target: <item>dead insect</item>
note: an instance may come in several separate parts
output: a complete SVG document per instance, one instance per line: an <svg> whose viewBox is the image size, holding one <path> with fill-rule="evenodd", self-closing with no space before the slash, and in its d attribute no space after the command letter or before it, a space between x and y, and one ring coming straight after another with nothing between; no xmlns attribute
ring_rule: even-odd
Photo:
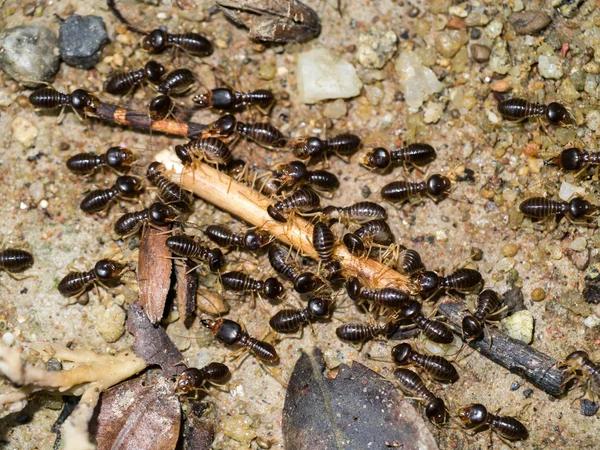
<svg viewBox="0 0 600 450"><path fill-rule="evenodd" d="M61 93L50 87L44 87L37 90L30 94L29 101L34 107L42 109L52 109L66 106L70 106L76 111L84 113L93 112L99 107L100 103L99 99L95 96L82 89L78 89L69 94Z"/></svg>
<svg viewBox="0 0 600 450"><path fill-rule="evenodd" d="M134 234L142 227L142 225L148 222L153 225L160 227L166 225L177 217L177 213L173 208L158 202L152 204L150 207L143 210L124 214L118 219L114 226L114 230L116 234L122 236Z"/></svg>
<svg viewBox="0 0 600 450"><path fill-rule="evenodd" d="M410 164L420 166L425 165L436 158L436 153L433 147L427 144L421 143L414 143L402 148L390 151L382 147L378 147L371 150L361 159L361 164L370 169L386 169L392 165L397 163L406 164Z"/></svg>
<svg viewBox="0 0 600 450"><path fill-rule="evenodd" d="M219 164L226 165L231 161L232 157L231 151L226 143L213 137L208 138L194 139L186 144L175 146L175 153L184 165L192 164L195 159L203 160L210 164Z"/></svg>
<svg viewBox="0 0 600 450"><path fill-rule="evenodd" d="M462 323L462 331L464 336L468 341L479 340L483 338L483 327L487 318L495 314L500 304L500 299L495 291L488 289L481 292L478 296L476 303L476 307L474 312L464 317Z"/></svg>
<svg viewBox="0 0 600 450"><path fill-rule="evenodd" d="M170 72L163 77L157 89L161 94L168 95L181 94L188 90L195 81L195 76L189 69L181 68Z"/></svg>
<svg viewBox="0 0 600 450"><path fill-rule="evenodd" d="M592 362L587 353L583 351L575 351L567 356L564 362L559 363L559 367L567 372L571 375L565 379L562 384L563 386L573 379L578 379L585 380L587 387L587 391L591 394L592 398L596 395L600 395L600 367L597 363Z"/></svg>
<svg viewBox="0 0 600 450"><path fill-rule="evenodd" d="M312 297L309 301L307 307L303 309L284 309L279 311L270 319L269 323L272 329L280 333L290 333L298 331L301 327L311 322L316 319L326 318L330 315L333 304L330 298L322 297Z"/></svg>
<svg viewBox="0 0 600 450"><path fill-rule="evenodd" d="M183 371L179 376L177 382L177 390L184 395L203 388L206 382L212 382L219 383L230 377L230 371L228 367L222 363L213 362L199 369L197 368L189 368Z"/></svg>
<svg viewBox="0 0 600 450"><path fill-rule="evenodd" d="M429 176L426 181L418 182L398 181L390 183L382 187L381 192L382 198L393 203L406 201L413 197L427 195L436 201L448 193L451 187L451 182L447 177L437 174Z"/></svg>
<svg viewBox="0 0 600 450"><path fill-rule="evenodd" d="M519 207L520 211L526 216L538 219L548 218L552 216L559 218L566 215L574 220L584 218L592 213L596 208L587 201L579 197L574 197L568 202L558 201L542 197L532 197L522 202Z"/></svg>
<svg viewBox="0 0 600 450"><path fill-rule="evenodd" d="M359 137L353 134L348 133L344 133L325 140L315 137L294 139L290 144L293 154L297 157L301 159L317 158L327 153L331 153L336 154L341 157L349 157L357 150L360 145L361 141Z"/></svg>
<svg viewBox="0 0 600 450"><path fill-rule="evenodd" d="M408 293L395 288L370 289L362 287L358 278L354 277L347 280L346 287L348 295L353 301L363 300L381 306L391 308L399 308L404 306L409 299Z"/></svg>
<svg viewBox="0 0 600 450"><path fill-rule="evenodd" d="M26 251L18 249L12 249L8 249L0 250L0 269L4 270L10 273L22 272L33 265L34 261L33 255Z"/></svg>
<svg viewBox="0 0 600 450"><path fill-rule="evenodd" d="M511 441L518 440L525 440L528 436L528 430L522 423L513 417L507 416L498 416L488 412L485 406L481 404L471 404L458 409L457 413L462 424L473 431L485 426L488 426L495 430L501 438Z"/></svg>
<svg viewBox="0 0 600 450"><path fill-rule="evenodd" d="M430 376L437 381L444 382L455 382L458 378L458 373L455 368L448 360L441 356L435 355L424 355L414 350L410 344L406 343L402 343L393 347L391 351L392 356L396 364L403 366L416 365L421 368Z"/></svg>
<svg viewBox="0 0 600 450"><path fill-rule="evenodd" d="M178 184L170 181L164 174L166 168L161 162L154 162L149 165L146 174L146 178L158 189L158 195L162 202L182 210L188 210L193 202L193 195L189 192L185 190Z"/></svg>
<svg viewBox="0 0 600 450"><path fill-rule="evenodd" d="M531 117L537 117L542 116L552 123L557 124L561 122L567 121L570 117L569 113L565 107L559 103L553 102L547 105L530 102L524 99L516 98L512 98L498 103L498 111L505 120L517 121Z"/></svg>
<svg viewBox="0 0 600 450"><path fill-rule="evenodd" d="M58 287L59 292L64 296L69 297L78 295L82 293L94 282L103 283L109 282L120 276L123 271L125 266L119 264L110 260L104 259L97 262L92 270L81 272L70 272L59 282Z"/></svg>
<svg viewBox="0 0 600 450"><path fill-rule="evenodd" d="M250 230L243 234L237 234L225 225L209 225L204 231L208 238L217 244L222 247L238 247L253 251L257 250L269 243L271 240L270 235L266 232L259 230Z"/></svg>
<svg viewBox="0 0 600 450"><path fill-rule="evenodd" d="M114 95L123 95L130 92L139 84L144 81L147 81L154 84L159 84L166 70L161 64L151 60L146 63L143 69L135 70L131 70L124 72L120 72L113 75L104 83L104 91Z"/></svg>
<svg viewBox="0 0 600 450"><path fill-rule="evenodd" d="M220 249L207 247L197 242L193 236L185 235L178 235L167 238L165 245L175 255L185 258L208 263L210 271L216 272L224 266L225 261L222 253Z"/></svg>
<svg viewBox="0 0 600 450"><path fill-rule="evenodd" d="M550 164L558 166L561 170L570 171L578 171L590 166L600 166L600 152L589 152L576 148L568 148L564 150L557 156L546 162L546 164Z"/></svg>
<svg viewBox="0 0 600 450"><path fill-rule="evenodd" d="M394 371L394 375L399 382L402 390L408 395L418 399L424 403L425 414L431 422L440 425L447 423L449 419L449 415L443 399L436 396L429 390L419 375L411 370L403 368L398 368Z"/></svg>
<svg viewBox="0 0 600 450"><path fill-rule="evenodd" d="M207 319L201 319L203 325L211 330L217 339L227 345L238 345L247 349L252 354L262 361L271 362L277 361L279 357L274 347L268 343L257 339L251 336L244 330L240 324L232 320L226 319L219 319L215 320Z"/></svg>
<svg viewBox="0 0 600 450"><path fill-rule="evenodd" d="M66 163L68 169L77 174L84 175L92 173L96 170L103 167L108 167L120 172L126 171L134 160L132 152L126 148L116 146L108 149L106 153L100 155L92 153L79 153L69 158Z"/></svg>
<svg viewBox="0 0 600 450"><path fill-rule="evenodd" d="M192 101L202 108L212 108L225 111L236 110L249 106L257 106L263 108L269 108L275 102L275 98L272 92L268 90L262 89L245 92L240 92L227 88L217 88L212 90L207 94L200 94L192 98Z"/></svg>
<svg viewBox="0 0 600 450"><path fill-rule="evenodd" d="M415 300L408 300L397 314L401 318L410 320L418 327L426 338L434 342L442 344L451 344L454 340L454 335L448 326L442 322L428 318L421 313L421 304Z"/></svg>
<svg viewBox="0 0 600 450"><path fill-rule="evenodd" d="M301 272L295 261L288 261L289 252L281 246L277 244L272 244L269 248L268 254L269 262L275 271L289 279L294 283L294 290L299 293L304 294L312 291L323 284L323 281L319 279L316 275L310 272Z"/></svg>
<svg viewBox="0 0 600 450"><path fill-rule="evenodd" d="M240 271L231 271L221 275L221 281L225 289L227 289L239 292L249 292L258 293L271 301L280 297L284 290L284 288L277 278L273 277L267 278L265 281L257 280Z"/></svg>
<svg viewBox="0 0 600 450"><path fill-rule="evenodd" d="M283 214L288 214L293 211L300 213L306 213L311 212L319 208L320 204L320 197L313 190L306 187L303 187L293 192L282 200L268 206L267 211L270 217L279 222L286 222L288 218Z"/></svg>
<svg viewBox="0 0 600 450"><path fill-rule="evenodd" d="M322 219L336 219L341 221L346 224L350 222L363 223L377 219L384 220L388 217L385 208L373 202L363 201L346 207L326 206L321 213Z"/></svg>
<svg viewBox="0 0 600 450"><path fill-rule="evenodd" d="M377 219L366 223L352 233L344 234L343 241L349 252L355 255L363 255L367 253L367 248L371 247L372 244L387 245L391 244L394 240L393 234L388 224L383 220Z"/></svg>
<svg viewBox="0 0 600 450"><path fill-rule="evenodd" d="M136 194L143 186L137 178L125 175L117 178L114 185L107 189L94 190L87 194L80 204L80 209L86 213L92 213L101 211L107 208L113 200L120 196L130 197Z"/></svg>

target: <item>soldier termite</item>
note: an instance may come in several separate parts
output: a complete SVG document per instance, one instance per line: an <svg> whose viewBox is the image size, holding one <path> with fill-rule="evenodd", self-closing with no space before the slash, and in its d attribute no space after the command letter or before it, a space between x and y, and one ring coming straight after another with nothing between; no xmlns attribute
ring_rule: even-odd
<svg viewBox="0 0 600 450"><path fill-rule="evenodd" d="M117 235L124 236L130 235L136 233L146 222L156 226L161 227L166 225L177 217L177 212L173 208L158 202L152 204L150 207L142 210L125 214L118 219L114 226L114 230Z"/></svg>
<svg viewBox="0 0 600 450"><path fill-rule="evenodd" d="M402 391L408 395L417 398L424 404L425 414L432 423L439 425L446 424L450 418L443 399L436 396L429 390L419 375L409 369L397 368L394 372L395 378L399 381Z"/></svg>
<svg viewBox="0 0 600 450"><path fill-rule="evenodd" d="M224 288L238 292L249 292L256 293L270 300L276 299L280 297L284 290L283 286L276 277L272 277L268 278L264 281L255 279L240 271L233 271L221 274L221 281Z"/></svg>
<svg viewBox="0 0 600 450"><path fill-rule="evenodd" d="M59 292L64 296L69 297L78 295L82 293L94 282L105 283L114 280L122 274L125 266L119 264L110 260L104 259L97 262L92 270L81 272L70 272L59 282L58 287Z"/></svg>
<svg viewBox="0 0 600 450"><path fill-rule="evenodd" d="M192 140L186 144L175 146L175 153L185 166L192 164L195 159L203 160L210 164L226 165L231 161L232 157L231 151L226 143L214 137L204 138Z"/></svg>
<svg viewBox="0 0 600 450"><path fill-rule="evenodd" d="M35 90L29 97L29 101L34 107L42 109L52 109L67 106L71 106L76 112L82 112L84 116L88 113L93 112L99 107L100 103L99 99L95 96L82 89L78 89L69 94L59 92L50 87L46 87Z"/></svg>
<svg viewBox="0 0 600 450"><path fill-rule="evenodd" d="M211 55L213 51L212 43L205 37L199 34L195 33L172 34L160 29L155 29L149 32L142 31L128 22L116 7L115 0L108 0L107 4L109 8L117 18L120 21L127 26L127 28L136 33L144 35L142 42L142 47L150 53L159 53L170 47L176 47L193 56L197 56L202 57Z"/></svg>
<svg viewBox="0 0 600 450"><path fill-rule="evenodd" d="M470 314L464 317L462 323L462 329L463 335L467 341L479 340L483 338L483 327L488 317L492 316L498 313L498 308L500 304L500 299L495 291L488 289L481 292L478 296L475 309L472 314Z"/></svg>
<svg viewBox="0 0 600 450"><path fill-rule="evenodd" d="M227 88L216 88L205 94L197 95L191 100L201 108L213 108L219 110L226 111L237 110L249 106L258 106L267 110L275 101L275 97L271 91L262 89L245 92L240 92Z"/></svg>
<svg viewBox="0 0 600 450"><path fill-rule="evenodd" d="M328 317L331 312L333 304L331 299L324 297L312 297L309 301L307 307L303 309L284 309L279 311L270 319L269 323L272 329L280 333L292 333L297 331L305 325L317 319L322 319Z"/></svg>
<svg viewBox="0 0 600 450"><path fill-rule="evenodd" d="M454 340L454 335L448 326L442 322L428 318L421 313L422 308L420 302L413 300L408 300L397 314L398 317L412 321L421 331L426 338L434 342L442 344L451 344Z"/></svg>
<svg viewBox="0 0 600 450"><path fill-rule="evenodd" d="M130 197L136 194L143 186L137 178L126 175L124 176L119 176L112 187L105 189L95 190L88 193L80 204L80 209L86 213L92 213L101 211L107 208L114 199L121 196Z"/></svg>
<svg viewBox="0 0 600 450"><path fill-rule="evenodd" d="M453 365L446 359L441 356L435 355L424 355L414 350L410 344L406 343L401 343L392 348L391 353L395 363L402 366L415 365L421 368L432 378L437 381L444 382L455 382L458 378L458 373Z"/></svg>
<svg viewBox="0 0 600 450"><path fill-rule="evenodd" d="M457 414L462 424L469 429L475 431L481 427L488 426L495 430L501 438L511 441L528 439L528 430L520 421L513 417L507 416L498 416L488 412L485 406L481 404L471 404L458 409Z"/></svg>
<svg viewBox="0 0 600 450"><path fill-rule="evenodd" d="M276 362L279 358L277 353L273 345L255 338L251 336L244 330L240 324L232 320L220 318L216 320L206 319L201 319L201 323L212 331L216 339L227 345L238 345L247 349L249 352L260 360L267 362Z"/></svg>
<svg viewBox="0 0 600 450"><path fill-rule="evenodd" d="M185 235L178 235L167 238L166 243L167 248L175 255L186 258L207 263L211 271L216 272L222 268L225 262L223 255L220 249L207 247L197 242L193 236Z"/></svg>
<svg viewBox="0 0 600 450"><path fill-rule="evenodd" d="M154 162L149 165L146 173L146 177L158 190L158 195L162 202L182 210L187 210L190 208L193 201L193 195L189 192L185 190L178 184L170 181L164 174L166 168L162 163Z"/></svg>
<svg viewBox="0 0 600 450"><path fill-rule="evenodd" d="M270 217L279 222L286 222L288 217L285 216L293 211L300 213L309 213L319 208L320 204L320 197L311 189L304 187L293 192L282 200L268 206L267 211Z"/></svg>
<svg viewBox="0 0 600 450"><path fill-rule="evenodd" d="M412 197L427 195L435 201L439 200L448 193L451 187L451 182L447 177L437 174L428 177L426 181L419 182L399 181L390 183L382 187L381 192L382 198L386 200L394 203L407 201Z"/></svg>
<svg viewBox="0 0 600 450"><path fill-rule="evenodd" d="M108 149L105 154L83 153L77 154L69 158L66 163L68 169L76 174L83 175L91 174L99 168L108 167L119 172L127 171L134 160L133 154L129 149L117 146Z"/></svg>
<svg viewBox="0 0 600 450"><path fill-rule="evenodd" d="M386 169L392 165L398 163L405 164L411 164L417 166L421 166L427 164L436 158L436 153L433 147L427 144L421 143L414 143L402 148L389 151L383 147L379 147L369 150L361 160L361 164L370 169Z"/></svg>
<svg viewBox="0 0 600 450"><path fill-rule="evenodd" d="M405 305L409 298L407 293L398 289L394 288L370 289L362 287L358 278L354 277L347 280L346 287L348 295L353 301L363 300L381 306L391 308L399 308Z"/></svg>
<svg viewBox="0 0 600 450"><path fill-rule="evenodd" d="M183 394L188 394L202 389L207 382L221 383L227 379L230 375L230 370L225 364L214 362L212 362L207 365L199 369L197 368L189 368L183 371L179 376L177 382L177 391Z"/></svg>
<svg viewBox="0 0 600 450"><path fill-rule="evenodd" d="M290 142L290 147L294 155L301 159L317 158L322 156L327 153L335 154L343 158L348 157L355 153L359 148L361 141L359 137L353 134L347 133L343 133L328 139L322 140L316 137L302 138L295 139Z"/></svg>
<svg viewBox="0 0 600 450"><path fill-rule="evenodd" d="M516 121L522 120L531 117L543 117L553 124L557 124L568 120L570 117L569 113L565 107L559 103L553 102L548 105L530 102L524 99L515 98L498 102L498 111L505 120Z"/></svg>
<svg viewBox="0 0 600 450"><path fill-rule="evenodd" d="M543 197L532 197L522 202L519 207L520 211L526 216L538 219L542 219L554 216L560 218L566 215L572 220L583 219L591 215L596 208L587 201L579 197L574 197L568 202L554 200Z"/></svg>
<svg viewBox="0 0 600 450"><path fill-rule="evenodd" d="M355 255L363 255L367 253L368 249L372 244L387 245L391 244L394 240L394 237L388 224L383 220L378 219L367 222L352 233L344 234L343 241L348 250Z"/></svg>
<svg viewBox="0 0 600 450"><path fill-rule="evenodd" d="M308 271L302 272L295 262L292 260L288 260L289 252L281 246L277 244L272 244L269 248L268 255L269 261L274 270L292 281L295 291L302 294L310 292L323 285L323 281L319 279L316 275Z"/></svg>
<svg viewBox="0 0 600 450"><path fill-rule="evenodd" d="M270 235L266 232L259 230L250 230L242 234L235 233L231 229L224 225L209 225L204 231L208 238L217 244L222 247L239 247L248 250L255 251L268 244L271 240Z"/></svg>
<svg viewBox="0 0 600 450"><path fill-rule="evenodd" d="M338 220L347 225L351 222L355 222L361 224L375 219L384 220L387 218L387 212L383 207L373 202L364 201L345 207L329 206L325 207L321 213L321 219L325 220L329 219Z"/></svg>
<svg viewBox="0 0 600 450"><path fill-rule="evenodd" d="M166 71L166 69L160 64L151 60L146 63L143 69L135 70L131 70L124 72L119 72L109 77L104 86L104 91L114 95L124 95L131 92L139 84L144 81L147 81L156 85L158 85Z"/></svg>

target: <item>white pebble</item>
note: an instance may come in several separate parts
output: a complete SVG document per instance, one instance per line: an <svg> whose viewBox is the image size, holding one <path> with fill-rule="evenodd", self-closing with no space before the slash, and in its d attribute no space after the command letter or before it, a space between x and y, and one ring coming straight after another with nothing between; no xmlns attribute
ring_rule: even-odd
<svg viewBox="0 0 600 450"><path fill-rule="evenodd" d="M157 18L160 20L165 20L167 18L167 14L163 12L161 12L157 14Z"/></svg>
<svg viewBox="0 0 600 450"><path fill-rule="evenodd" d="M32 199L34 206L41 202L45 195L44 184L39 180L38 180L31 183L29 187L29 193Z"/></svg>
<svg viewBox="0 0 600 450"><path fill-rule="evenodd" d="M399 76L400 89L404 94L407 105L412 108L419 108L429 96L442 91L443 87L432 70L422 64L416 53L407 51L402 53L395 62L395 69Z"/></svg>
<svg viewBox="0 0 600 450"><path fill-rule="evenodd" d="M515 259L511 257L507 257L500 259L495 266L495 270L499 272L507 272L511 270L515 265Z"/></svg>
<svg viewBox="0 0 600 450"><path fill-rule="evenodd" d="M563 71L561 62L558 56L551 55L553 56L540 55L538 59L538 70L541 76L547 79L560 79L563 75Z"/></svg>
<svg viewBox="0 0 600 450"><path fill-rule="evenodd" d="M444 108L444 104L440 103L432 102L428 102L424 110L424 122L428 124L437 123L440 119L443 113Z"/></svg>
<svg viewBox="0 0 600 450"><path fill-rule="evenodd" d="M587 127L593 131L597 131L600 127L600 111L598 110L593 110L587 114L585 120Z"/></svg>
<svg viewBox="0 0 600 450"><path fill-rule="evenodd" d="M566 182L563 182L560 187L559 194L560 199L564 201L569 201L572 197L577 195L581 196L585 195L585 190L582 188L571 184Z"/></svg>
<svg viewBox="0 0 600 450"><path fill-rule="evenodd" d="M489 38L494 39L499 36L502 32L503 28L503 22L498 19L493 19L488 25L485 30L485 33Z"/></svg>
<svg viewBox="0 0 600 450"><path fill-rule="evenodd" d="M13 120L12 125L12 130L14 138L19 142L26 148L32 147L39 132L38 128L30 121L23 117L18 116Z"/></svg>
<svg viewBox="0 0 600 450"><path fill-rule="evenodd" d="M466 2L455 6L451 6L448 11L451 15L462 18L466 18L467 17L469 13L467 10L467 4Z"/></svg>
<svg viewBox="0 0 600 450"><path fill-rule="evenodd" d="M328 50L324 48L317 48L303 53L298 56L297 71L297 83L300 101L307 104L313 104L325 99L351 98L360 94L363 84L352 65L338 56L334 55Z"/></svg>
<svg viewBox="0 0 600 450"><path fill-rule="evenodd" d="M42 209L46 209L49 205L48 201L44 199L39 203L39 205Z"/></svg>
<svg viewBox="0 0 600 450"><path fill-rule="evenodd" d="M29 207L23 202L21 202L19 207L21 210L25 210Z"/></svg>
<svg viewBox="0 0 600 450"><path fill-rule="evenodd" d="M508 335L514 339L519 340L527 344L531 343L533 338L534 322L532 314L527 310L521 310L506 318L501 321L501 327Z"/></svg>
<svg viewBox="0 0 600 450"><path fill-rule="evenodd" d="M373 27L365 32L361 33L358 40L357 51L357 57L359 61L365 68L376 69L382 68L393 55L397 48L397 36L392 30L386 30L377 27Z"/></svg>
<svg viewBox="0 0 600 450"><path fill-rule="evenodd" d="M593 328L600 324L600 318L593 314L589 316L584 320L584 325L589 328Z"/></svg>
<svg viewBox="0 0 600 450"><path fill-rule="evenodd" d="M584 250L587 246L587 242L585 238L583 237L579 237L575 239L574 239L569 246L569 248L575 251L579 252Z"/></svg>
<svg viewBox="0 0 600 450"><path fill-rule="evenodd" d="M445 242L448 240L447 233L442 229L438 230L436 230L435 235L436 240L440 242Z"/></svg>
<svg viewBox="0 0 600 450"><path fill-rule="evenodd" d="M3 344L7 345L5 346L10 346L15 342L15 338L14 334L10 333L11 332L7 332L3 334L2 339Z"/></svg>

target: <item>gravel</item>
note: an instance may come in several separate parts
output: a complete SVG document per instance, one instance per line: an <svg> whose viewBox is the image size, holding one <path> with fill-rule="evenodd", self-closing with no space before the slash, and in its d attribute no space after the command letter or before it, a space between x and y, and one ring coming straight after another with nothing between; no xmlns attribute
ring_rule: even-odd
<svg viewBox="0 0 600 450"><path fill-rule="evenodd" d="M84 69L90 69L101 60L101 49L108 41L108 37L105 25L101 17L91 15L87 16L72 15L61 24L59 35L60 56L65 63L71 66Z"/></svg>

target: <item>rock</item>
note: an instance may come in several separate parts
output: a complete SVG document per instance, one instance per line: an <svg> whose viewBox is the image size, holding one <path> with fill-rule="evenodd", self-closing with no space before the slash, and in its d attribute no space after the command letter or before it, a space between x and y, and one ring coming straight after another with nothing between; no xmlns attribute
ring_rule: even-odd
<svg viewBox="0 0 600 450"><path fill-rule="evenodd" d="M512 68L510 55L508 53L506 41L501 40L495 44L492 50L489 64L489 68L493 71L499 74L504 75Z"/></svg>
<svg viewBox="0 0 600 450"><path fill-rule="evenodd" d="M564 201L569 201L572 197L577 196L584 196L586 191L582 188L566 182L562 182L559 192L559 198Z"/></svg>
<svg viewBox="0 0 600 450"><path fill-rule="evenodd" d="M593 110L586 115L585 120L586 126L593 131L597 131L600 127L600 111L598 110Z"/></svg>
<svg viewBox="0 0 600 450"><path fill-rule="evenodd" d="M323 111L323 116L335 120L340 118L346 115L347 109L345 101L341 99L337 99L337 100L327 103Z"/></svg>
<svg viewBox="0 0 600 450"><path fill-rule="evenodd" d="M589 264L590 258L590 250L586 248L580 251L569 249L565 252L568 258L578 270L585 270Z"/></svg>
<svg viewBox="0 0 600 450"><path fill-rule="evenodd" d="M26 25L0 31L0 68L12 78L28 87L37 87L44 82L52 82L59 69L60 62L57 37L47 28L39 25Z"/></svg>
<svg viewBox="0 0 600 450"><path fill-rule="evenodd" d="M73 15L61 23L59 34L60 55L64 62L71 66L86 69L93 67L96 63L100 61L102 48L108 41L108 37L105 25L101 17L95 16L85 16Z"/></svg>
<svg viewBox="0 0 600 450"><path fill-rule="evenodd" d="M437 102L428 102L424 110L424 119L423 117L424 122L428 124L433 123L437 123L440 119L443 113L444 109L444 104Z"/></svg>
<svg viewBox="0 0 600 450"><path fill-rule="evenodd" d="M360 34L358 41L357 56L359 61L365 68L376 69L380 69L391 59L397 48L397 36L392 30L387 31L377 27L373 27L366 32Z"/></svg>
<svg viewBox="0 0 600 450"><path fill-rule="evenodd" d="M416 53L412 52L403 52L396 61L395 66L397 72L399 76L400 89L405 97L405 101L410 108L419 108L429 96L442 91L443 87L432 70L422 64Z"/></svg>
<svg viewBox="0 0 600 450"><path fill-rule="evenodd" d="M12 130L14 138L19 142L26 148L32 147L38 135L39 131L38 129L32 122L25 118L18 115L13 121L11 125Z"/></svg>
<svg viewBox="0 0 600 450"><path fill-rule="evenodd" d="M519 340L527 344L531 343L533 338L534 322L532 314L527 310L522 310L504 319L500 323L502 328L506 333L506 334L514 339Z"/></svg>
<svg viewBox="0 0 600 450"><path fill-rule="evenodd" d="M527 11L516 12L510 15L508 19L514 28L516 33L522 35L528 35L533 34L545 28L551 22L551 18L545 12L531 10Z"/></svg>
<svg viewBox="0 0 600 450"><path fill-rule="evenodd" d="M560 79L563 75L563 70L561 61L559 57L552 55L553 56L540 55L538 59L538 70L540 74L543 78L550 79Z"/></svg>
<svg viewBox="0 0 600 450"><path fill-rule="evenodd" d="M585 2L582 0L572 0L568 1L562 0L552 0L552 6L559 9L560 14L567 18L573 18L578 12L578 8Z"/></svg>
<svg viewBox="0 0 600 450"><path fill-rule="evenodd" d="M451 30L440 34L438 38L435 41L435 48L444 58L452 58L468 40L468 35L466 31L462 30Z"/></svg>
<svg viewBox="0 0 600 450"><path fill-rule="evenodd" d="M249 442L256 438L256 431L251 428L252 420L247 416L236 414L223 421L222 425L223 433L227 436L239 442Z"/></svg>
<svg viewBox="0 0 600 450"><path fill-rule="evenodd" d="M489 23L485 29L485 33L490 39L494 39L500 36L502 32L503 28L503 23L502 21L498 19L494 19Z"/></svg>
<svg viewBox="0 0 600 450"><path fill-rule="evenodd" d="M110 343L115 342L122 336L125 330L125 325L126 315L123 309L119 305L112 303L102 312L103 307L99 307L96 311L96 322L96 326L98 331L106 341Z"/></svg>
<svg viewBox="0 0 600 450"><path fill-rule="evenodd" d="M313 104L326 99L350 98L359 95L362 88L362 83L353 66L341 58L334 55L325 48L316 48L298 55L297 76L297 83L300 101L309 104Z"/></svg>
<svg viewBox="0 0 600 450"><path fill-rule="evenodd" d="M594 416L600 407L600 404L598 403L593 402L587 399L581 399L580 402L581 406L580 413L585 416Z"/></svg>
<svg viewBox="0 0 600 450"><path fill-rule="evenodd" d="M587 282L583 290L583 296L586 303L591 304L600 304L600 284L596 282Z"/></svg>
<svg viewBox="0 0 600 450"><path fill-rule="evenodd" d="M470 47L472 58L477 62L482 63L488 61L490 57L491 50L488 46L479 44L472 44Z"/></svg>
<svg viewBox="0 0 600 450"><path fill-rule="evenodd" d="M506 306L508 310L514 313L525 309L524 302L524 296L522 292L521 288L515 287L504 293L503 298L503 306Z"/></svg>

